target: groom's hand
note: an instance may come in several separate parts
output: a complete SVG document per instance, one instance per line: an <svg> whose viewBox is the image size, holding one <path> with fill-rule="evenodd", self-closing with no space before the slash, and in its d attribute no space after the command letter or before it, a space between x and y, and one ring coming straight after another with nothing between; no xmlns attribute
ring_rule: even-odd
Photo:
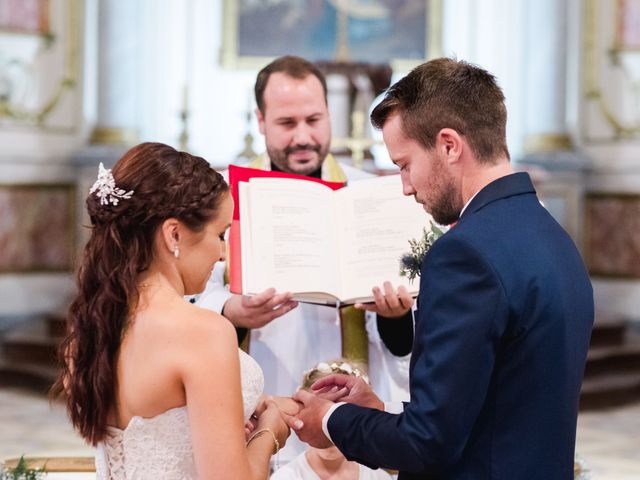
<svg viewBox="0 0 640 480"><path fill-rule="evenodd" d="M382 289L375 287L371 290L375 301L371 303L357 303L353 307L364 310L374 312L387 318L395 318L404 316L413 306L413 299L404 285L402 285L396 290L390 282L385 281Z"/></svg>
<svg viewBox="0 0 640 480"><path fill-rule="evenodd" d="M361 378L343 374L331 374L316 381L311 387L313 392L322 395L326 392L334 390L343 391L347 392L338 400L365 407L374 408L380 410L384 410L384 404L373 391L370 386Z"/></svg>
<svg viewBox="0 0 640 480"><path fill-rule="evenodd" d="M300 390L293 396L294 400L298 401L302 406L300 410L296 416L288 418L288 424L296 433L301 440L313 447L320 448L328 448L334 444L327 438L322 429L322 421L325 414L334 403L330 401L317 396L304 390Z"/></svg>

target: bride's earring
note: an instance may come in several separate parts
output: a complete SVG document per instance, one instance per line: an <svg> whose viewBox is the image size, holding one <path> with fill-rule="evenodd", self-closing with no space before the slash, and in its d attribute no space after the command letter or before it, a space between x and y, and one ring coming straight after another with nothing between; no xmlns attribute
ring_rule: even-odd
<svg viewBox="0 0 640 480"><path fill-rule="evenodd" d="M174 255L176 259L179 258L179 253L180 255L179 248L177 245L174 248Z"/></svg>

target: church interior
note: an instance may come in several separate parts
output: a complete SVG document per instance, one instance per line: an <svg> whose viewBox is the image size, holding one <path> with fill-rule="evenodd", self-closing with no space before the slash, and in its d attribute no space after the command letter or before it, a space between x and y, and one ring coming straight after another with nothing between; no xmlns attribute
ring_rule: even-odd
<svg viewBox="0 0 640 480"><path fill-rule="evenodd" d="M89 229L83 201L101 162L109 169L131 145L145 141L159 141L206 158L216 170L246 162L265 149L254 113L253 85L258 70L279 54L297 54L316 62L326 75L333 136L332 151L339 160L380 175L396 173L382 145L381 133L370 128L367 116L383 90L425 59L448 55L480 65L494 74L505 94L508 112L507 141L515 169L530 172L541 201L573 238L589 270L595 294L596 318L582 389L576 451L588 474L584 479L640 479L640 255L640 0L167 0L0 0L0 461L20 457L91 457L92 451L71 428L61 404L49 403L46 392L57 372L54 353L64 330L64 314L74 290L75 267Z"/></svg>

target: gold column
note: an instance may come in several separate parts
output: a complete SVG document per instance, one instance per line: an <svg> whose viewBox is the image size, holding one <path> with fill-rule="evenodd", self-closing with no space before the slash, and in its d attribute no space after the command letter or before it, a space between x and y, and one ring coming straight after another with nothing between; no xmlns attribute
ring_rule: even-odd
<svg viewBox="0 0 640 480"><path fill-rule="evenodd" d="M346 306L339 309L340 314L342 346L342 357L351 360L361 362L368 365L368 336L365 327L365 311L356 309L352 306Z"/></svg>
<svg viewBox="0 0 640 480"><path fill-rule="evenodd" d="M136 129L119 127L96 127L93 131L90 140L91 144L121 145L125 146L132 145L138 142L138 133Z"/></svg>
<svg viewBox="0 0 640 480"><path fill-rule="evenodd" d="M528 135L525 139L524 144L524 148L527 153L550 152L572 150L573 148L573 143L569 135L565 134L555 134L550 133L546 134L540 134Z"/></svg>

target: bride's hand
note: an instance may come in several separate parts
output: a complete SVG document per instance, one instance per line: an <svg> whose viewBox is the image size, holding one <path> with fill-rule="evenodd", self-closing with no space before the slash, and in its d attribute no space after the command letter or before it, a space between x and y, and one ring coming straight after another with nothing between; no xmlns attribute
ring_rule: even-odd
<svg viewBox="0 0 640 480"><path fill-rule="evenodd" d="M251 417L257 419L267 407L266 401L270 399L271 398L267 395L262 395L260 396L254 411L254 413Z"/></svg>
<svg viewBox="0 0 640 480"><path fill-rule="evenodd" d="M251 416L247 421L244 426L245 436L245 440L248 441L251 435L255 430L256 428L258 416L255 413L251 415Z"/></svg>
<svg viewBox="0 0 640 480"><path fill-rule="evenodd" d="M279 443L279 448L282 448L285 444L290 432L289 428L283 419L280 410L274 400L270 398L268 398L260 402L263 408L258 417L256 428L258 430L266 428L272 431Z"/></svg>
<svg viewBox="0 0 640 480"><path fill-rule="evenodd" d="M349 390L345 387L331 386L333 387L328 387L322 390L312 391L315 395L326 400L329 400L335 403L341 401L345 401L344 399L350 394Z"/></svg>
<svg viewBox="0 0 640 480"><path fill-rule="evenodd" d="M273 397L273 400L276 404L283 415L294 416L298 413L302 405L290 397Z"/></svg>

